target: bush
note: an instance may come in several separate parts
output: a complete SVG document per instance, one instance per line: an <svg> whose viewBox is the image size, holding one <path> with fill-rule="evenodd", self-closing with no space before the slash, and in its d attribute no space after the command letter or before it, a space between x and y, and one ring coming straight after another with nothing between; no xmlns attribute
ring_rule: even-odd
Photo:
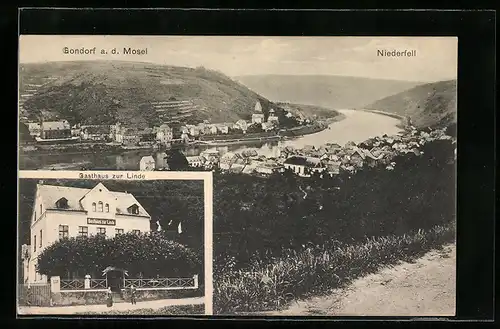
<svg viewBox="0 0 500 329"><path fill-rule="evenodd" d="M253 312L279 309L291 300L312 295L318 295L327 293L332 289L343 287L355 279L373 272L384 266L396 264L400 261L410 261L421 256L428 251L441 245L455 240L455 229L453 225L436 226L429 230L421 230L408 234L367 239L364 243L350 244L327 244L320 246L306 247L299 251L289 250L281 257L275 257L261 261L255 261L244 271L227 271L227 269L215 267L214 276L214 314L233 314L239 312Z"/></svg>
<svg viewBox="0 0 500 329"><path fill-rule="evenodd" d="M196 273L203 273L200 259L198 254L180 244L167 239L160 233L153 232L137 235L132 233L122 234L110 240L100 236L79 237L60 240L43 250L38 259L37 272L50 276L63 276L69 272L77 272L81 275L90 274L100 274L102 270L109 266L113 266L128 270L130 275L134 276L141 272L145 278L158 275L169 276L192 275Z"/></svg>

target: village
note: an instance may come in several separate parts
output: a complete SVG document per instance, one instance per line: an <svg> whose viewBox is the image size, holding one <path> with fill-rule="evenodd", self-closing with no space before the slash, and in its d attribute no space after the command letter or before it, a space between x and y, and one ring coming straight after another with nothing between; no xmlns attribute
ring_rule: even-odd
<svg viewBox="0 0 500 329"><path fill-rule="evenodd" d="M418 130L412 126L408 126L401 134L389 136L385 135L372 138L360 143L350 141L343 146L335 143L328 143L318 147L310 145L299 149L291 146L285 146L281 140L277 147L270 149L270 153L264 154L255 148L247 148L240 152L229 152L222 154L214 149L204 150L199 156L187 156L186 159L190 167L211 170L217 168L223 172L240 173L266 177L274 173L289 170L301 177L310 177L315 173L331 176L336 175L343 171L353 173L366 166L371 167L383 164L387 170L393 170L397 164L392 160L399 155L412 153L418 156L424 152L420 149L427 143L436 140L452 140L450 136L446 135L445 129L425 130ZM144 156L140 162L140 170L168 170L168 163L162 168L157 168L153 156ZM452 141L456 148L456 141Z"/></svg>
<svg viewBox="0 0 500 329"><path fill-rule="evenodd" d="M89 125L77 124L71 125L67 120L63 119L56 121L31 121L22 116L20 121L27 126L31 138L35 145L40 144L85 143L103 144L119 146L125 149L150 148L167 148L177 144L188 144L203 140L204 136L213 141L220 138L227 140L231 137L242 139L258 136L268 136L277 134L280 126L279 117L272 108L265 114L259 101L257 101L250 121L241 119L233 123L211 123L207 120L194 124L184 124L178 121L163 123L157 126L141 128L126 125L119 122L112 125ZM295 116L287 111L285 117L295 119L299 125L308 125L312 121L300 114ZM186 106L182 101L168 101L156 106L182 108Z"/></svg>

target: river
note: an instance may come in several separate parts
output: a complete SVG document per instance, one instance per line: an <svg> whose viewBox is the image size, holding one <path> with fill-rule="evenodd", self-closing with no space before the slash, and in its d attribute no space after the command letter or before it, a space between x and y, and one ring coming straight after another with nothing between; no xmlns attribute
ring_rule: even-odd
<svg viewBox="0 0 500 329"><path fill-rule="evenodd" d="M398 126L399 120L388 116L369 112L345 109L338 111L345 115L345 119L330 124L329 128L320 132L293 139L282 141L280 145L301 148L307 145L319 146L328 143L336 143L344 146L348 141L360 142L372 137L384 135L393 135L402 131ZM139 161L143 156L152 155L155 159L158 167L163 166L166 153L148 150L125 151L119 154L113 153L69 154L43 155L24 155L20 157L19 169L58 169L77 170L84 166L98 169L139 170ZM260 154L270 156L274 154L278 146L278 142L268 142L264 143L252 143L244 145L236 145L215 147L201 146L194 146L188 147L182 151L187 156L197 155L207 148L218 150L222 154L229 151L238 152L250 148L255 149Z"/></svg>

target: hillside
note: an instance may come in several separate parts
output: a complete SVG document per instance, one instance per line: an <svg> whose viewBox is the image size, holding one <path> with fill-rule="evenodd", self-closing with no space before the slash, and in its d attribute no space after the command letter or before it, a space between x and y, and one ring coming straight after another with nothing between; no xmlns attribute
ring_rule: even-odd
<svg viewBox="0 0 500 329"><path fill-rule="evenodd" d="M450 80L421 85L401 93L381 99L364 108L368 109L384 111L410 117L414 125L418 127L432 127L436 126L441 127L456 123L457 117L457 80Z"/></svg>
<svg viewBox="0 0 500 329"><path fill-rule="evenodd" d="M44 119L65 118L71 123L96 124L111 124L119 121L125 124L144 126L179 121L189 123L197 123L208 119L211 123L225 122L234 122L240 119L250 119L257 100L261 102L265 114L271 106L276 109L278 116L285 114L263 97L218 72L200 68L195 69L133 62L101 61L79 61L77 62L54 62L38 64L20 64L20 114L28 119L38 119L41 115Z"/></svg>
<svg viewBox="0 0 500 329"><path fill-rule="evenodd" d="M316 75L317 76L271 75L257 75L253 76L242 76L234 78L247 86L252 90L262 95L268 99L274 101L321 106L334 109L355 108L371 103L384 97L398 93L416 86L420 84L419 82L373 79L357 77Z"/></svg>

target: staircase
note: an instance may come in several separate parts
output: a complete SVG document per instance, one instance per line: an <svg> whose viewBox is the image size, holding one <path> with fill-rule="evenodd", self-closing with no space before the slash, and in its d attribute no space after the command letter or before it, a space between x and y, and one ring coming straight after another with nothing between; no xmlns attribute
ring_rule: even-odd
<svg viewBox="0 0 500 329"><path fill-rule="evenodd" d="M113 297L113 303L121 303L126 302L121 295L122 294L118 292L114 292L112 293Z"/></svg>

